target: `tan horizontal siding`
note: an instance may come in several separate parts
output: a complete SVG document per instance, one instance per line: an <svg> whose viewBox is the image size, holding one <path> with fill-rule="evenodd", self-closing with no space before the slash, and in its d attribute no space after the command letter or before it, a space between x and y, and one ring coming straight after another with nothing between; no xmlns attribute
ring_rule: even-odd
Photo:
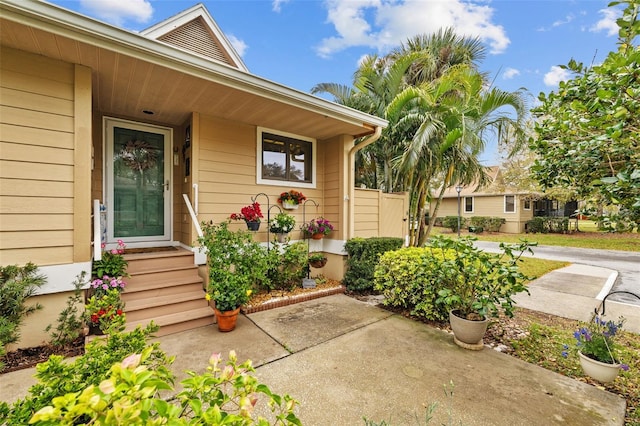
<svg viewBox="0 0 640 426"><path fill-rule="evenodd" d="M73 246L58 246L56 247L45 247L33 248L29 247L25 248L4 250L0 249L0 265L8 265L17 264L22 265L26 263L25 260L32 262L39 266L69 263L69 259L73 259ZM3 236L0 233L0 238Z"/></svg>
<svg viewBox="0 0 640 426"><path fill-rule="evenodd" d="M43 164L0 160L0 178L9 178L31 180L49 180L73 182L73 166L61 164Z"/></svg>
<svg viewBox="0 0 640 426"><path fill-rule="evenodd" d="M3 48L0 52L2 59L0 67L0 255L2 264L13 263L23 264L29 261L42 265L74 262L74 232L78 232L73 216L84 212L74 210L75 189L74 180L78 162L74 148L77 143L75 139L77 106L75 81L77 69L74 65L19 51ZM90 100L91 93L87 91L85 100ZM90 72L84 76L90 78Z"/></svg>
<svg viewBox="0 0 640 426"><path fill-rule="evenodd" d="M73 165L73 151L58 148L19 144L20 143L7 143L0 141L0 158L6 161L12 161L55 164L66 165Z"/></svg>
<svg viewBox="0 0 640 426"><path fill-rule="evenodd" d="M58 215L46 214L4 214L0 223L0 231L25 231L48 230L73 230L73 219L70 215L62 214Z"/></svg>
<svg viewBox="0 0 640 426"><path fill-rule="evenodd" d="M71 198L73 195L73 182L38 181L27 181L19 179L8 179L0 178L0 196L42 197Z"/></svg>
<svg viewBox="0 0 640 426"><path fill-rule="evenodd" d="M66 149L74 149L74 137L72 133L55 131L48 129L29 128L21 126L0 123L0 140L7 142L13 142L25 145L32 145L52 147ZM96 152L96 155L101 155L101 153Z"/></svg>

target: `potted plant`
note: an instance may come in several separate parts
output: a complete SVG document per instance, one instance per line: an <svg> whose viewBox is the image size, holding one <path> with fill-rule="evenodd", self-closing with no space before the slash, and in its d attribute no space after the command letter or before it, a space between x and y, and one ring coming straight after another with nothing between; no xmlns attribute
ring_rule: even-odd
<svg viewBox="0 0 640 426"><path fill-rule="evenodd" d="M242 230L232 231L228 228L229 220L215 225L211 222L202 222L203 236L198 239L200 245L206 249L209 281L207 287L206 299L214 302L214 309L220 331L230 331L234 329L241 306L247 302L251 296L253 287L265 279L269 266L266 248L253 240L250 232Z"/></svg>
<svg viewBox="0 0 640 426"><path fill-rule="evenodd" d="M276 234L279 242L283 243L287 234L292 231L295 225L295 218L291 215L284 213L279 213L272 219L271 219L269 224L270 232Z"/></svg>
<svg viewBox="0 0 640 426"><path fill-rule="evenodd" d="M323 253L317 252L311 252L308 257L309 265L315 268L321 268L325 266L327 262L327 258Z"/></svg>
<svg viewBox="0 0 640 426"><path fill-rule="evenodd" d="M312 239L321 239L332 232L334 228L330 221L322 217L317 218L313 219L307 224L303 226L303 230L306 236L311 236Z"/></svg>
<svg viewBox="0 0 640 426"><path fill-rule="evenodd" d="M535 245L525 241L518 244L500 244L501 254L488 253L477 248L473 244L474 238L454 239L438 236L433 238L427 246L440 257L439 267L433 271L442 284L435 303L445 307L449 312L450 325L454 334L454 341L461 347L478 350L482 349L482 339L486 331L489 317L497 317L500 311L509 317L513 317L514 303L512 296L523 291L529 292L524 283L531 279L518 270L518 263L524 251L532 253L530 246Z"/></svg>
<svg viewBox="0 0 640 426"><path fill-rule="evenodd" d="M124 330L126 319L124 311L124 303L121 299L119 290L113 288L105 291L102 295L95 295L91 296L85 306L85 310L83 318L88 326L90 334L110 334Z"/></svg>
<svg viewBox="0 0 640 426"><path fill-rule="evenodd" d="M240 213L234 213L229 217L233 220L244 220L247 225L247 228L252 231L256 231L259 230L260 224L263 217L259 203L255 202L242 208Z"/></svg>
<svg viewBox="0 0 640 426"><path fill-rule="evenodd" d="M297 209L299 204L300 204L307 199L301 192L294 190L289 190L281 193L277 201L282 204L283 208L288 209Z"/></svg>
<svg viewBox="0 0 640 426"><path fill-rule="evenodd" d="M592 321L582 326L574 332L574 337L576 341L575 349L578 354L580 363L584 373L597 380L604 383L613 381L617 376L621 369L625 371L629 369L628 365L621 363L615 354L618 352L616 338L624 323L624 319L620 318L616 321L606 321L596 314ZM570 349L568 345L564 345L563 357L568 357Z"/></svg>
<svg viewBox="0 0 640 426"><path fill-rule="evenodd" d="M92 277L96 278L105 276L122 278L128 276L126 270L128 263L123 256L126 245L122 240L117 240L118 244L116 248L103 251L101 259L93 262L92 267ZM107 246L103 242L102 249L103 249Z"/></svg>

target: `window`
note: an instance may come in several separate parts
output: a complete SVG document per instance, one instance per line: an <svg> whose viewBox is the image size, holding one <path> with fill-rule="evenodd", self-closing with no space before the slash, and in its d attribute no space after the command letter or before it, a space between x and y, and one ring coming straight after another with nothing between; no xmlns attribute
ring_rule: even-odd
<svg viewBox="0 0 640 426"><path fill-rule="evenodd" d="M473 213L474 209L474 198L472 197L464 197L464 212L467 213Z"/></svg>
<svg viewBox="0 0 640 426"><path fill-rule="evenodd" d="M258 183L279 184L286 181L289 186L310 187L315 186L315 141L311 139L289 134L279 133L270 130L258 128Z"/></svg>
<svg viewBox="0 0 640 426"><path fill-rule="evenodd" d="M504 212L507 213L514 213L515 211L515 196L513 195L505 195L504 198Z"/></svg>
<svg viewBox="0 0 640 426"><path fill-rule="evenodd" d="M526 210L531 210L531 200L527 199L523 201L523 209Z"/></svg>

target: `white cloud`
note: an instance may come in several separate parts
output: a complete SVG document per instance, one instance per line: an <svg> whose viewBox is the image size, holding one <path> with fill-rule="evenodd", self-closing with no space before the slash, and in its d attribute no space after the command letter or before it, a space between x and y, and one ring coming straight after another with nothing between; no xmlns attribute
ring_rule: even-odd
<svg viewBox="0 0 640 426"><path fill-rule="evenodd" d="M552 66L549 72L544 75L544 84L548 86L557 86L560 81L565 81L569 80L570 76L570 72L569 71L558 66Z"/></svg>
<svg viewBox="0 0 640 426"><path fill-rule="evenodd" d="M122 26L126 20L133 20L140 23L146 23L151 19L153 12L153 8L148 0L80 0L81 7L96 16L115 25Z"/></svg>
<svg viewBox="0 0 640 426"><path fill-rule="evenodd" d="M603 9L598 12L604 16L588 30L594 32L606 31L607 36L614 36L618 34L619 28L616 22L621 12L611 9Z"/></svg>
<svg viewBox="0 0 640 426"><path fill-rule="evenodd" d="M320 56L327 57L336 52L354 46L365 46L374 48L383 53L416 35L435 32L443 27L453 27L459 35L479 38L488 45L491 53L501 53L506 49L510 42L503 27L492 22L493 9L486 5L472 4L459 0L437 1L432 2L417 0L327 0L328 22L332 24L337 32L336 36L323 39L317 51Z"/></svg>
<svg viewBox="0 0 640 426"><path fill-rule="evenodd" d="M505 79L511 79L521 74L519 70L513 68L507 67L502 76L504 80Z"/></svg>
<svg viewBox="0 0 640 426"><path fill-rule="evenodd" d="M242 57L248 48L248 46L244 41L239 39L235 36L230 34L227 34L226 36L229 42L241 58Z"/></svg>
<svg viewBox="0 0 640 426"><path fill-rule="evenodd" d="M574 17L574 16L570 14L571 15L567 15L564 20L558 20L552 23L552 27L558 27L569 23L573 21Z"/></svg>
<svg viewBox="0 0 640 426"><path fill-rule="evenodd" d="M290 1L288 0L273 0L272 5L272 10L275 12L280 12L282 4L287 3Z"/></svg>

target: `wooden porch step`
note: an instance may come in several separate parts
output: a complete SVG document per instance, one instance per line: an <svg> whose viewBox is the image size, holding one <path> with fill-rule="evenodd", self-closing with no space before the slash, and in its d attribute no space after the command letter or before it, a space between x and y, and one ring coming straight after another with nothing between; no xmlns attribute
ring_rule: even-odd
<svg viewBox="0 0 640 426"><path fill-rule="evenodd" d="M142 320L132 321L127 320L127 325L125 331L129 331L133 330L138 326L144 327L151 321L160 326L159 331L154 335L161 336L204 326L214 324L215 318L213 310L210 306L204 307L188 311L164 315Z"/></svg>
<svg viewBox="0 0 640 426"><path fill-rule="evenodd" d="M214 312L206 300L203 285L203 279L198 275L199 268L194 264L193 253L183 249L158 251L124 255L129 264L127 271L130 276L124 279L127 284L122 295L127 322L126 330L133 330L139 325L144 326L152 321L161 327L156 334L160 336L215 323Z"/></svg>

